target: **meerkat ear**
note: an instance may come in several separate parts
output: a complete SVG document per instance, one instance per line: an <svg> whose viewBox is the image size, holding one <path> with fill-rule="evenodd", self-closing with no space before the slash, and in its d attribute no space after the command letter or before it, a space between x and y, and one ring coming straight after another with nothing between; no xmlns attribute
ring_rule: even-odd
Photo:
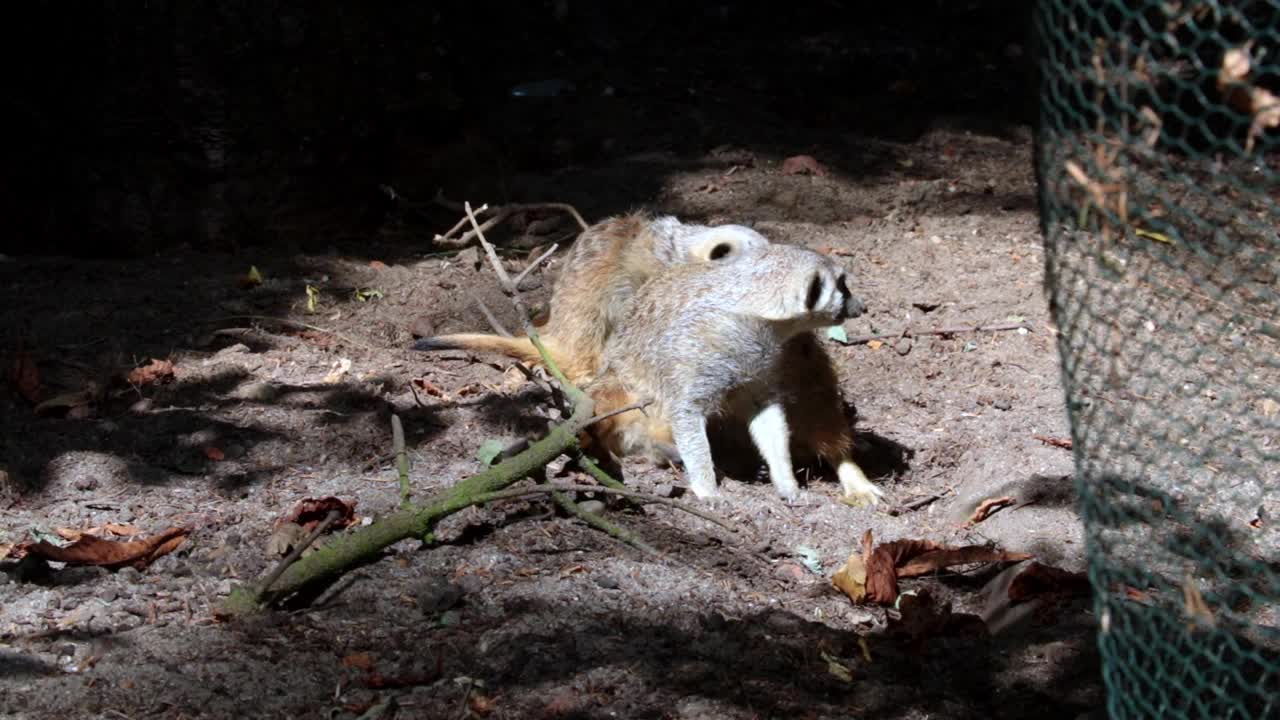
<svg viewBox="0 0 1280 720"><path fill-rule="evenodd" d="M708 255L709 259L713 261L722 259L731 253L733 249L731 244L727 242L720 242L713 247Z"/></svg>

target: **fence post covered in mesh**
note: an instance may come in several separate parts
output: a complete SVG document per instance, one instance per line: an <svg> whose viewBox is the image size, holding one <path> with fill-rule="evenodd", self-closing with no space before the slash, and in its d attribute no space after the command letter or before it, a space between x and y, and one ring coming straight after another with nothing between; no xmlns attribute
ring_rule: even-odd
<svg viewBox="0 0 1280 720"><path fill-rule="evenodd" d="M1225 2L1153 0L1038 0L1035 23L1041 113L1036 152L1048 292L1059 340L1110 716L1114 718L1280 718L1280 423L1280 316L1277 295L1280 254L1280 0Z"/></svg>

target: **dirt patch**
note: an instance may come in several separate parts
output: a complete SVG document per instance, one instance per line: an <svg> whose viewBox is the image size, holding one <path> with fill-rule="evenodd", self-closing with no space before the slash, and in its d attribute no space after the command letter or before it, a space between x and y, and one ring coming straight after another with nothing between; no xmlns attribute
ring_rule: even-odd
<svg viewBox="0 0 1280 720"><path fill-rule="evenodd" d="M156 531L177 523L194 529L188 544L143 571L9 568L0 577L0 705L24 716L350 716L392 700L403 717L483 716L510 717L968 717L1079 716L1098 708L1101 694L1086 603L1008 605L1008 574L986 569L901 581L987 620L989 637L939 634L922 644L904 644L887 630L884 611L852 606L827 580L871 528L877 539L922 538L953 545L991 543L1073 571L1084 566L1068 452L1035 437L1068 437L1054 336L1045 305L1028 142L936 129L914 143L853 142L839 151L888 158L891 166L872 181L835 170L823 175L782 173L782 159L745 148L720 148L671 173L651 206L703 222L747 222L776 240L833 252L850 268L870 311L846 327L848 336L1025 321L1032 330L923 335L832 349L861 432L860 459L890 495L876 510L840 506L835 482L814 476L799 504L782 504L766 481L726 479L727 500L715 507L741 529L736 542L701 520L662 507L614 517L668 555L655 561L561 515L542 500L513 501L453 516L430 547L407 542L342 581L321 606L230 626L213 623L210 608L236 582L266 571L272 523L302 498L334 495L354 500L361 515L377 516L398 502L390 454L390 414L404 419L418 493L445 486L480 468L474 452L487 439L511 441L545 429L547 399L501 359L408 352L413 334L487 327L472 298L479 295L510 328L518 324L473 251L430 257L311 255L281 261L180 251L128 264L13 260L1 263L4 326L21 330L47 396L96 385L104 389L79 410L38 414L14 391L3 395L5 520L0 543L18 542L32 532L116 522ZM154 357L174 361L174 381L134 388L111 378ZM628 463L625 481L644 491L680 482L669 470ZM531 300L545 299L557 266L535 272ZM979 524L966 523L985 500L1014 498ZM259 286L241 286L252 263L265 277ZM625 175L626 160L591 172ZM538 249L511 253L513 269Z"/></svg>

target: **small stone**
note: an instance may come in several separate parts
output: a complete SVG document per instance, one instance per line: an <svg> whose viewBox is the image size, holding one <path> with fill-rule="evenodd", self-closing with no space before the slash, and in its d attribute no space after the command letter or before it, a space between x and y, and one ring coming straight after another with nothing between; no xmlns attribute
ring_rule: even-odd
<svg viewBox="0 0 1280 720"><path fill-rule="evenodd" d="M118 571L117 576L125 582L132 583L137 583L141 578L141 572L135 568L130 566L126 566Z"/></svg>
<svg viewBox="0 0 1280 720"><path fill-rule="evenodd" d="M675 486L671 483L662 483L654 487L653 493L659 497L670 498L675 494Z"/></svg>
<svg viewBox="0 0 1280 720"><path fill-rule="evenodd" d="M593 578L597 586L604 589L614 590L619 589L620 585L616 579L608 575L595 575Z"/></svg>
<svg viewBox="0 0 1280 720"><path fill-rule="evenodd" d="M242 343L236 343L222 349L215 353L215 357L224 357L237 354L250 352L250 348L246 345Z"/></svg>
<svg viewBox="0 0 1280 720"><path fill-rule="evenodd" d="M73 484L75 490L86 492L94 490L98 488L100 484L99 480L96 477L90 476L78 478Z"/></svg>
<svg viewBox="0 0 1280 720"><path fill-rule="evenodd" d="M1009 411L1012 407L1012 402L1007 398L998 398L992 404L992 406L997 409L1003 411Z"/></svg>
<svg viewBox="0 0 1280 720"><path fill-rule="evenodd" d="M464 593L461 587L451 582L436 577L423 582L416 595L419 610L425 614L430 615L441 613L454 607L463 599Z"/></svg>
<svg viewBox="0 0 1280 720"><path fill-rule="evenodd" d="M273 400L279 395L280 389L278 385L270 382L253 382L245 385L240 388L236 394L239 399L252 401L267 402Z"/></svg>
<svg viewBox="0 0 1280 720"><path fill-rule="evenodd" d="M912 349L912 340L904 337L899 339L895 344L894 349L900 356L906 356Z"/></svg>
<svg viewBox="0 0 1280 720"><path fill-rule="evenodd" d="M107 603L112 603L118 598L119 594L115 588L108 588L103 589L98 593L98 597L103 601Z"/></svg>
<svg viewBox="0 0 1280 720"><path fill-rule="evenodd" d="M143 398L133 403L130 407L130 412L137 414L146 414L152 410L154 403L150 398Z"/></svg>
<svg viewBox="0 0 1280 720"><path fill-rule="evenodd" d="M587 500L578 503L579 508L583 511L590 514L598 515L603 513L605 509L605 503L598 500Z"/></svg>

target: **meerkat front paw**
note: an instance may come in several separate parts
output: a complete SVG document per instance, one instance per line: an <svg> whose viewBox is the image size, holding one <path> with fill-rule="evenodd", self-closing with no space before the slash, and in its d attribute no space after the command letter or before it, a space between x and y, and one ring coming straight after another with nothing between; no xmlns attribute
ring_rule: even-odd
<svg viewBox="0 0 1280 720"><path fill-rule="evenodd" d="M870 481L859 467L851 461L844 461L837 469L837 473L843 492L841 502L855 507L876 505L885 495L884 491Z"/></svg>

